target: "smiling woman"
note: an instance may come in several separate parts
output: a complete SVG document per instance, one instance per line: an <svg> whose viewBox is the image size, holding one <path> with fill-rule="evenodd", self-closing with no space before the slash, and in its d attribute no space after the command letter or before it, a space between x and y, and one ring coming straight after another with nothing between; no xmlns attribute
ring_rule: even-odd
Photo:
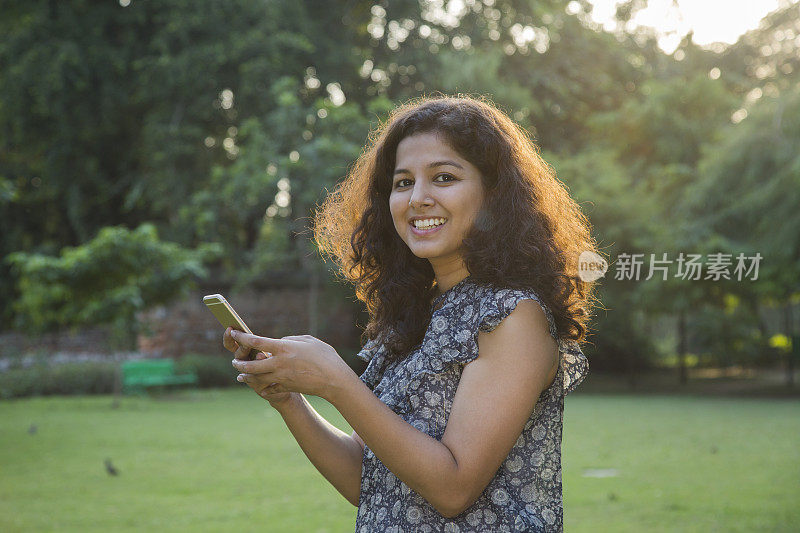
<svg viewBox="0 0 800 533"><path fill-rule="evenodd" d="M389 205L396 232L415 256L427 259L435 271L440 273L438 283L449 286L463 278L462 243L483 203L483 188L480 170L463 158L435 133L421 133L404 139L398 144L396 168L394 172L392 191L389 198Z"/></svg>
<svg viewBox="0 0 800 533"><path fill-rule="evenodd" d="M578 341L584 338L592 295L592 284L578 278L578 258L583 251L596 251L585 216L524 131L487 101L468 98L442 98L418 100L397 108L349 174L318 211L314 228L319 246L339 263L343 276L354 284L357 295L366 305L371 318L364 335L365 340L379 338L388 344L391 357L404 355L422 340L429 322L430 301L469 273L472 280L535 290L552 313L560 334ZM431 218L446 219L440 231L429 229ZM453 220L446 220L452 210Z"/></svg>
<svg viewBox="0 0 800 533"><path fill-rule="evenodd" d="M276 408L306 455L327 480L358 508L356 531L557 531L562 529L561 443L564 397L584 379L589 365L579 346L586 333L592 286L577 275L578 257L582 251L596 252L585 218L522 129L484 100L444 97L413 102L397 109L339 187L329 196L316 215L315 232L320 248L334 257L371 314L360 357L369 363L359 379L331 347L315 337L297 336L273 339L228 330L224 338L225 347L235 353L239 378ZM328 399L355 430L350 436L330 425L309 405L303 393ZM255 361L243 360L253 347L263 355Z"/></svg>

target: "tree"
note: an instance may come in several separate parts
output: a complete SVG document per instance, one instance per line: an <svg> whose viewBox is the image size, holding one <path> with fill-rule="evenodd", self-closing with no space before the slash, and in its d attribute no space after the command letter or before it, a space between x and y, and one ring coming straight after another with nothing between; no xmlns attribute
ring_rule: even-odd
<svg viewBox="0 0 800 533"><path fill-rule="evenodd" d="M39 332L66 326L89 326L101 324L112 324L128 348L133 348L138 330L136 314L149 306L168 302L178 295L185 294L193 281L205 275L202 262L219 251L216 247L206 246L196 251L186 249L176 244L160 241L154 226L146 224L132 231L119 227L105 227L96 237L82 246L64 249L58 257L20 252L11 255L9 259L19 281L20 298L15 304L17 315L17 326L31 332Z"/></svg>
<svg viewBox="0 0 800 533"><path fill-rule="evenodd" d="M697 230L719 235L729 250L750 255L760 254L763 259L759 267L757 284L729 282L727 289L748 307L757 322L759 302L782 305L786 313L785 334L792 337L791 308L800 298L800 217L797 210L800 200L800 92L796 89L775 98L765 98L752 105L745 119L729 127L724 138L707 150L700 165L703 178L690 189L689 194L693 201L687 206L688 214ZM793 368L787 364L787 380L791 380ZM766 328L760 325L759 329L764 333Z"/></svg>
<svg viewBox="0 0 800 533"><path fill-rule="evenodd" d="M133 228L146 221L156 224L166 238L193 247L198 244L191 227L180 224L180 208L194 191L207 188L211 166L230 163L226 150L207 150L206 143L221 142L236 125L277 105L266 89L283 75L298 75L299 65L307 64L314 47L304 34L309 17L298 2L134 2L125 7L113 2L78 0L71 2L4 3L0 29L0 94L4 95L0 107L0 232L0 258L18 250L55 255L62 247L83 245L104 226L124 225ZM0 273L0 287L8 294L14 294L7 265ZM9 299L0 306L0 315L10 317Z"/></svg>

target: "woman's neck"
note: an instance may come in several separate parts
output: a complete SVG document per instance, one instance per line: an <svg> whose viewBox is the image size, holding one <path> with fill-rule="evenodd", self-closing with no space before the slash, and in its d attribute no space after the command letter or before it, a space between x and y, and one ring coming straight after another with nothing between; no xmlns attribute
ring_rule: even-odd
<svg viewBox="0 0 800 533"><path fill-rule="evenodd" d="M469 276L469 272L465 266L461 263L450 268L434 268L437 289L439 295L442 294L457 284L468 276Z"/></svg>

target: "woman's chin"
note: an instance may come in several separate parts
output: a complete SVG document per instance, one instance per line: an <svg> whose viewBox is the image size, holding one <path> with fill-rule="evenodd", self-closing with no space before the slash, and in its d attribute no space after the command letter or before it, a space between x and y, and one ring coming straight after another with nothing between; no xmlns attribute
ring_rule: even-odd
<svg viewBox="0 0 800 533"><path fill-rule="evenodd" d="M452 252L444 251L439 247L427 246L416 246L409 248L415 256L422 259L426 259L431 261L435 261L438 259L443 259L452 255Z"/></svg>
<svg viewBox="0 0 800 533"><path fill-rule="evenodd" d="M429 248L425 247L416 247L411 249L412 253L417 257L423 259L434 259L440 255L437 250L433 250Z"/></svg>
<svg viewBox="0 0 800 533"><path fill-rule="evenodd" d="M421 259L430 259L435 256L423 252L417 251L412 250L413 255Z"/></svg>

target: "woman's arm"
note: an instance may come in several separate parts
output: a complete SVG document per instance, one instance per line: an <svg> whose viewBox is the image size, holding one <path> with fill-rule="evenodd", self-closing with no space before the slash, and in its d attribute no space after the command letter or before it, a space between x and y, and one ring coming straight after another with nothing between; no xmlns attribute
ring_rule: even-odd
<svg viewBox="0 0 800 533"><path fill-rule="evenodd" d="M279 412L288 428L310 461L317 469L348 501L357 506L359 500L363 450L364 444L355 432L349 436L331 424L315 411L302 394L291 392L273 392L275 388L252 382L248 384L275 409ZM223 345L237 357L249 358L250 348L244 347L235 342L231 336L232 328L227 328L223 338ZM260 351L256 356L256 360L263 360L268 356ZM290 339L303 337L286 337Z"/></svg>
<svg viewBox="0 0 800 533"><path fill-rule="evenodd" d="M348 435L328 422L310 405L303 395L294 393L289 400L275 406L295 439L309 460L326 479L353 505L358 506L361 480L363 447L356 434Z"/></svg>
<svg viewBox="0 0 800 533"><path fill-rule="evenodd" d="M478 498L502 464L521 433L541 392L551 383L557 369L558 351L544 314L536 301L523 301L492 333L479 335L479 357L464 368L443 438L440 442L414 428L393 412L359 381L347 383L340 392L332 397L332 402L376 456L400 479L430 502L443 516L457 516Z"/></svg>
<svg viewBox="0 0 800 533"><path fill-rule="evenodd" d="M275 357L263 361L235 362L245 381L260 380L264 383L278 382L274 390L292 390L322 396L333 404L382 463L400 479L429 502L444 516L452 517L463 511L478 498L507 456L519 436L541 393L553 379L557 368L558 350L542 308L535 301L525 300L492 332L479 334L479 357L464 367L443 439L439 441L413 427L383 404L349 368L345 371L332 363L327 345L309 337L302 346L235 332L235 339L240 343L273 353Z"/></svg>

